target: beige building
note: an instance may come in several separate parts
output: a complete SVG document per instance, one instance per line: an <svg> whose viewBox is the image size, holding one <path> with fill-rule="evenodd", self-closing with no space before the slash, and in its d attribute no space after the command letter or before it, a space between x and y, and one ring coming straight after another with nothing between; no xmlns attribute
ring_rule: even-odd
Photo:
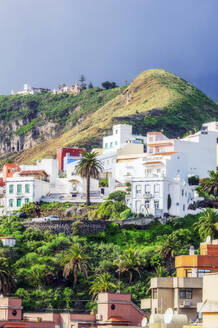
<svg viewBox="0 0 218 328"><path fill-rule="evenodd" d="M197 317L197 303L201 302L202 298L202 278L183 278L173 277L167 278L151 278L151 287L152 296L151 298L143 299L141 301L141 308L144 310L151 310L151 314L164 314L167 308L171 307L175 314L187 314L188 319L195 320Z"/></svg>
<svg viewBox="0 0 218 328"><path fill-rule="evenodd" d="M218 328L218 273L210 273L212 274L208 274L203 277L203 299L201 304L198 304L198 311L202 313L203 319L203 328Z"/></svg>

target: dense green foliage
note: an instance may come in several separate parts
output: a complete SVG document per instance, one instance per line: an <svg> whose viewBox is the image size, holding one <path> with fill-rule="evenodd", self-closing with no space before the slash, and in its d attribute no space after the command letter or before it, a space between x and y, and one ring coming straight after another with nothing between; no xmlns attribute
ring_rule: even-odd
<svg viewBox="0 0 218 328"><path fill-rule="evenodd" d="M120 228L116 223L111 223L104 232L95 235L91 234L81 237L76 235L76 229L74 235L66 236L62 234L54 235L48 231L34 230L30 228L25 230L21 219L14 216L1 218L0 235L13 235L17 241L16 246L12 249L0 246L1 257L5 264L3 268L0 264L0 280L7 278L6 294L8 287L12 295L22 296L25 310L60 309L67 308L76 309L89 309L93 306L94 302L76 302L76 300L91 300L99 290L114 290L119 289L123 292L128 292L132 293L133 300L137 303L144 297L149 286L150 277L160 275L166 276L174 274L174 256L180 254L187 254L191 244L199 248L199 242L204 240L205 236L201 234L201 230L195 228L196 226L201 227L203 223L201 215L193 216L189 215L184 218L176 218L171 220L166 224L162 224L157 221L153 222L146 230L138 230L134 228ZM215 229L213 234L216 238L218 233ZM13 276L15 283L10 283ZM216 213L215 219L217 223L218 218Z"/></svg>
<svg viewBox="0 0 218 328"><path fill-rule="evenodd" d="M199 195L208 198L213 197L217 197L218 195L218 171L214 172L215 171L209 171L209 177L207 178L202 179L199 186L197 190L199 193Z"/></svg>
<svg viewBox="0 0 218 328"><path fill-rule="evenodd" d="M55 123L54 132L58 135L75 125L82 117L95 111L99 108L122 92L123 88L119 87L108 90L102 90L98 88L94 88L82 91L82 93L76 96L65 93L54 95L49 92L35 95L28 95L24 96L20 95L10 96L0 96L0 124L2 121L2 127L0 135L3 141L9 142L13 134L21 136L26 134L32 130L34 138L38 138L41 136L37 132L37 128L50 122ZM12 122L17 128L13 133L12 126Z"/></svg>

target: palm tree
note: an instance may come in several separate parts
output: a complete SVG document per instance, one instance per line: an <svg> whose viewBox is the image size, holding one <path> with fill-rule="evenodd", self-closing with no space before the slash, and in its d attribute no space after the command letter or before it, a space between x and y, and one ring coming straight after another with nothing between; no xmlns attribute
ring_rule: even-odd
<svg viewBox="0 0 218 328"><path fill-rule="evenodd" d="M137 272L139 276L141 276L140 269L144 264L145 266L145 261L142 257L140 253L136 250L132 248L129 248L121 254L121 255L118 259L114 261L114 264L118 266L117 272L119 273L119 277L120 277L120 273L125 273L126 271L129 275L129 283L131 283L133 278L133 273L136 272Z"/></svg>
<svg viewBox="0 0 218 328"><path fill-rule="evenodd" d="M86 152L79 162L77 166L76 167L76 173L81 176L81 177L86 178L86 204L90 206L90 178L94 178L97 179L99 178L99 174L102 170L103 169L101 163L97 158L98 153L94 152Z"/></svg>
<svg viewBox="0 0 218 328"><path fill-rule="evenodd" d="M78 277L78 272L80 272L83 274L84 278L88 278L87 269L87 257L85 254L84 249L80 243L74 243L63 255L62 263L64 266L63 275L66 279L70 274L72 271L73 273L73 278L74 276L73 285L73 289L74 289L77 283Z"/></svg>
<svg viewBox="0 0 218 328"><path fill-rule="evenodd" d="M207 178L203 179L201 183L200 182L199 190L205 192L214 196L217 196L218 194L218 171L214 172L215 171L209 171L209 178Z"/></svg>
<svg viewBox="0 0 218 328"><path fill-rule="evenodd" d="M0 292L7 295L10 291L14 285L14 281L13 277L12 272L7 259L5 258L0 258Z"/></svg>
<svg viewBox="0 0 218 328"><path fill-rule="evenodd" d="M101 274L97 274L95 279L94 280L91 284L90 290L90 294L92 294L94 300L97 297L98 293L105 292L110 292L115 290L117 286L113 281L111 275L107 272L105 272Z"/></svg>
<svg viewBox="0 0 218 328"><path fill-rule="evenodd" d="M209 208L208 208L203 212L202 212L199 218L198 223L197 221L194 225L195 230L198 230L200 236L202 240L205 240L207 236L210 236L212 240L214 238L217 232L218 224L218 214L213 210Z"/></svg>
<svg viewBox="0 0 218 328"><path fill-rule="evenodd" d="M174 232L169 235L165 236L160 244L158 252L159 253L161 257L163 262L168 265L167 266L169 271L173 271L174 269L174 258L177 252L182 248L182 244L180 239L178 235Z"/></svg>

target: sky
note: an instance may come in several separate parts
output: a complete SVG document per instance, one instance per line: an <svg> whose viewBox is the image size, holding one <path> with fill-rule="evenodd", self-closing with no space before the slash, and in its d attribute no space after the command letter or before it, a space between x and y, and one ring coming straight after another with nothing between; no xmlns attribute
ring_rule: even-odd
<svg viewBox="0 0 218 328"><path fill-rule="evenodd" d="M85 75L87 82L91 81L96 86L107 80L114 81L123 86L126 80L130 82L143 71L152 68L164 68L178 75L192 83L214 99L218 99L218 0L53 0L0 0L0 94L9 94L12 88L16 91L22 89L25 82L35 87L55 88L62 82L71 85L79 80L81 74Z"/></svg>

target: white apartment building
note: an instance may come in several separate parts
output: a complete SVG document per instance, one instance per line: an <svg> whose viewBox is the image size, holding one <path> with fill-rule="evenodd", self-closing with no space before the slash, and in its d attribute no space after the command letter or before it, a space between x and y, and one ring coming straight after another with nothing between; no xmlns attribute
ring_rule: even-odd
<svg viewBox="0 0 218 328"><path fill-rule="evenodd" d="M50 185L48 180L47 182L47 176L45 172L39 171L34 173L30 173L27 171L23 171L24 174L20 176L17 172L14 177L6 179L6 184L5 207L7 211L12 211L20 209L24 204L31 202L35 202L40 201L41 197L47 195L50 190Z"/></svg>
<svg viewBox="0 0 218 328"><path fill-rule="evenodd" d="M197 175L201 178L204 178L208 176L208 170L216 170L217 162L217 149L218 127L218 122L211 122L209 123L203 124L201 130L194 134L186 137L182 139L169 139L160 132L151 132L147 133L147 150L148 154L160 154L165 153L180 152L186 155L188 167L188 175Z"/></svg>
<svg viewBox="0 0 218 328"><path fill-rule="evenodd" d="M137 135L133 135L132 132L132 127L131 125L123 124L113 125L113 133L112 135L103 137L103 147L104 151L115 151L125 146L127 144L126 143L130 142L138 144L146 144L146 138L145 136Z"/></svg>
<svg viewBox="0 0 218 328"><path fill-rule="evenodd" d="M132 178L131 198L127 201L127 205L131 208L132 212L137 213L141 213L145 215L153 215L157 217L162 217L167 214L169 215L183 217L189 213L189 205L193 203L196 198L195 197L194 187L189 185L189 184L179 178L174 179L159 175L155 178L156 177L144 178Z"/></svg>
<svg viewBox="0 0 218 328"><path fill-rule="evenodd" d="M186 156L182 153L170 152L166 153L152 154L145 154L138 158L118 158L116 167L117 171L117 178L119 175L121 183L131 182L131 192L130 197L127 197L127 204L134 213L143 213L145 216L151 214L155 216L161 217L166 214L183 217L189 213L189 205L196 201L195 187L188 185L188 168Z"/></svg>

